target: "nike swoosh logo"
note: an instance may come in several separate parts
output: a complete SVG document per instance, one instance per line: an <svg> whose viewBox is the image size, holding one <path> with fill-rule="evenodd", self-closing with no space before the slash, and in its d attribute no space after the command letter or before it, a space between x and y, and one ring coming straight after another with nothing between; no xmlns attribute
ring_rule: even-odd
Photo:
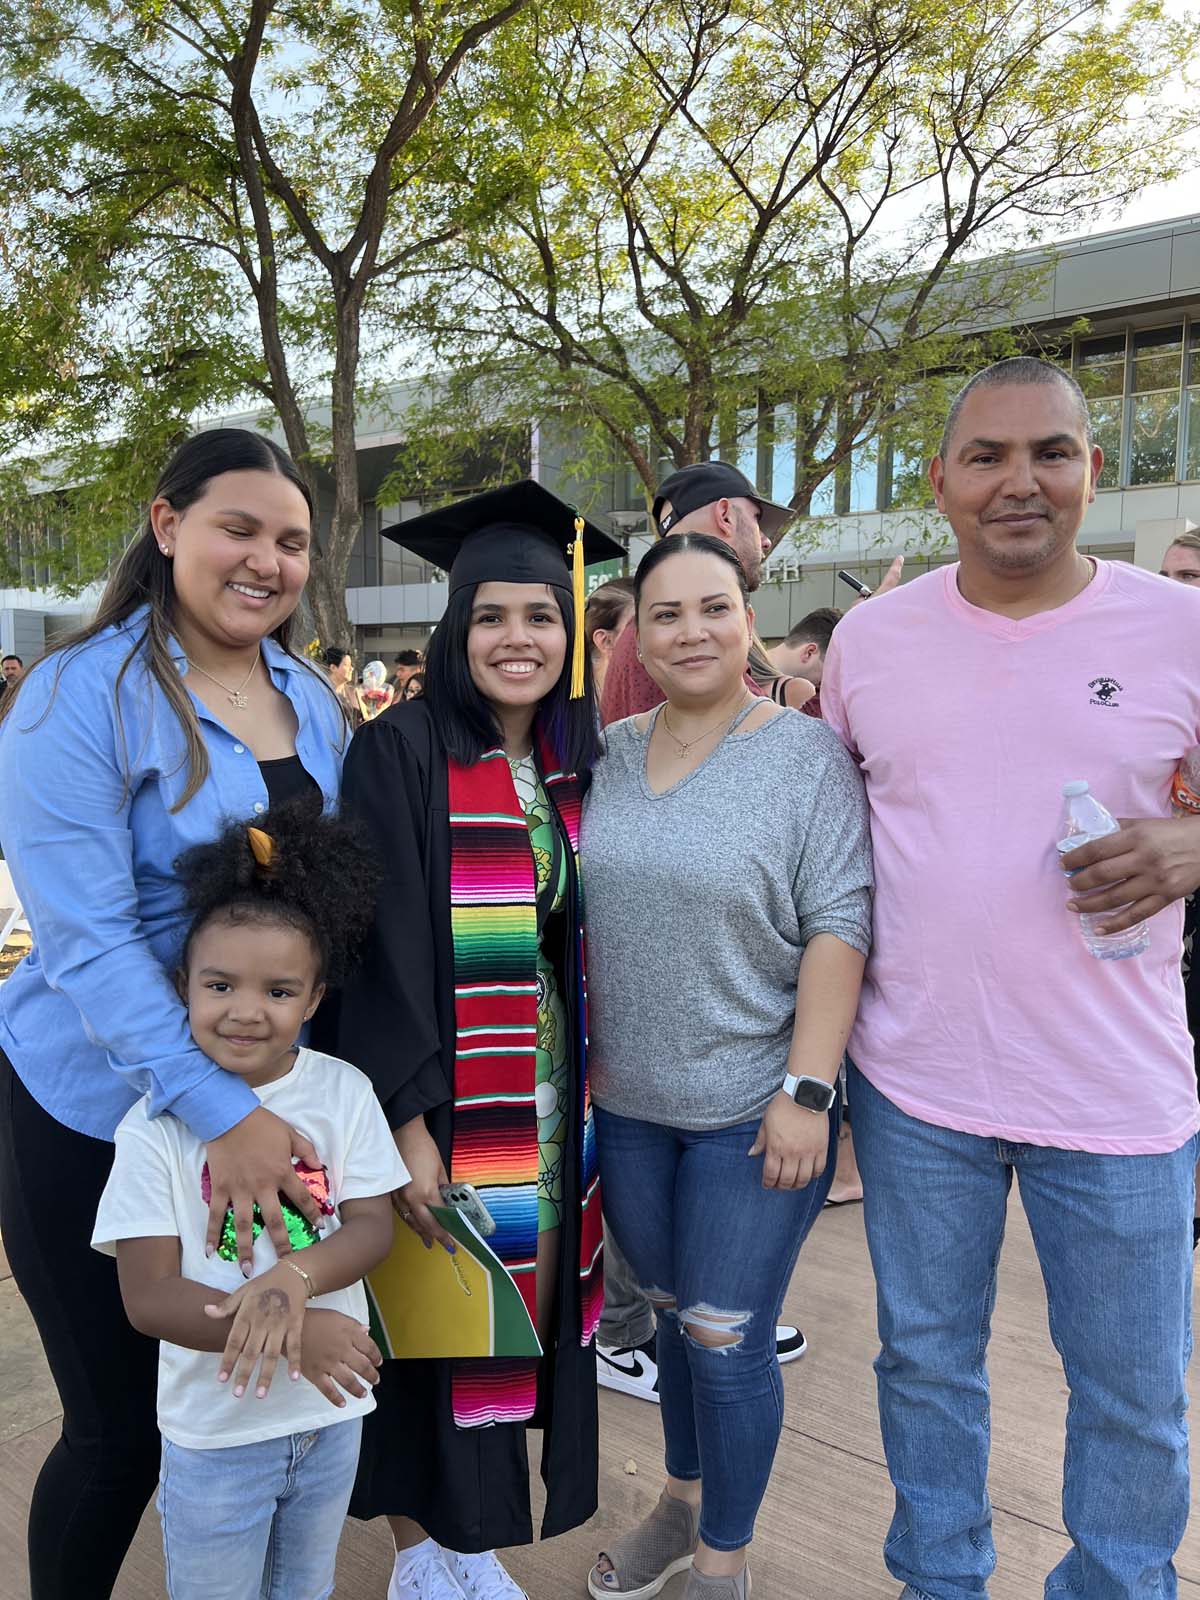
<svg viewBox="0 0 1200 1600"><path fill-rule="evenodd" d="M633 1356L631 1365L625 1365L609 1356L602 1357L606 1365L625 1375L635 1378L643 1376L646 1370L637 1356Z"/></svg>

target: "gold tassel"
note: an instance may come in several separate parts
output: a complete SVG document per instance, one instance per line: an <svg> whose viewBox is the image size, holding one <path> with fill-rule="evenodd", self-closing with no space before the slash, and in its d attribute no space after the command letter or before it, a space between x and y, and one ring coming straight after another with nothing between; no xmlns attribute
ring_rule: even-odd
<svg viewBox="0 0 1200 1600"><path fill-rule="evenodd" d="M575 539L573 543L572 585L575 616L575 627L570 698L575 699L582 698L585 691L586 641L584 621L586 601L585 586L584 519L577 515L574 523Z"/></svg>
<svg viewBox="0 0 1200 1600"><path fill-rule="evenodd" d="M247 832L252 853L256 862L261 868L268 869L273 865L275 848L273 839L266 832L254 827L248 827Z"/></svg>

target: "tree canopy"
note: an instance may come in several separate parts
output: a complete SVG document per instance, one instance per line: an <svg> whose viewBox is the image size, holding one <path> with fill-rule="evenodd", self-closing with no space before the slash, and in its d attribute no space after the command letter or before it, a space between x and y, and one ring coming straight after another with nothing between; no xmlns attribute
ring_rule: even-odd
<svg viewBox="0 0 1200 1600"><path fill-rule="evenodd" d="M173 444L206 415L237 407L266 406L318 497L321 464L334 484L328 529L316 557L309 597L322 634L346 639L345 573L360 520L355 434L356 412L383 369L365 357L377 322L381 348L391 340L393 298L427 253L489 210L487 186L446 184L436 108L448 85L483 42L518 13L527 0L322 0L310 6L216 0L3 0L0 66L10 112L0 130L0 221L4 242L0 339L0 439L9 526L29 517L13 453L37 450L42 469L33 487L60 486L54 519L69 535L45 555L61 582L85 580L104 567Z"/></svg>
<svg viewBox="0 0 1200 1600"><path fill-rule="evenodd" d="M918 451L931 436L944 396L929 377L1012 352L1021 333L1010 322L1045 268L1015 251L1071 229L1178 167L1196 112L1164 110L1160 91L1196 53L1196 27L1170 20L1156 0L1138 0L1115 14L1095 0L726 0L630 0L554 33L529 11L481 64L488 112L460 101L463 183L485 172L511 197L488 228L458 233L439 248L414 312L452 382L426 424L445 427L446 417L556 416L574 429L582 476L616 451L651 492L663 457L678 466L714 453L743 454L746 437L777 441L786 479L773 492L807 511L815 491L870 442Z"/></svg>
<svg viewBox="0 0 1200 1600"><path fill-rule="evenodd" d="M101 571L174 442L208 415L261 405L323 498L327 524L311 598L321 635L348 638L343 586L361 515L354 421L391 381L440 372L404 423L409 494L452 488L452 456L467 440L512 439L542 418L569 434L579 478L626 461L649 492L662 463L741 453L750 435L773 446L774 493L805 511L865 447L916 455L934 425L928 380L1014 347L1013 315L1039 274L1037 259L1012 253L1071 229L1178 167L1196 112L1161 95L1197 55L1196 25L1170 20L1159 0L1134 0L1112 12L1099 0L580 0L532 6L525 0L317 0L305 7L263 0L0 0L6 116L0 126L0 513L8 527L45 525L41 556L62 585L77 585Z"/></svg>

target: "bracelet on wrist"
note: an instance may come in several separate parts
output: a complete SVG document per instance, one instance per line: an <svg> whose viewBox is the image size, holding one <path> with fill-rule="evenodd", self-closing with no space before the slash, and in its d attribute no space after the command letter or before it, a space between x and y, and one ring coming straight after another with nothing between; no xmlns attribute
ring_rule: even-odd
<svg viewBox="0 0 1200 1600"><path fill-rule="evenodd" d="M303 1279L307 1287L307 1294L306 1298L310 1299L315 1297L316 1292L313 1280L309 1273L285 1256L281 1262Z"/></svg>

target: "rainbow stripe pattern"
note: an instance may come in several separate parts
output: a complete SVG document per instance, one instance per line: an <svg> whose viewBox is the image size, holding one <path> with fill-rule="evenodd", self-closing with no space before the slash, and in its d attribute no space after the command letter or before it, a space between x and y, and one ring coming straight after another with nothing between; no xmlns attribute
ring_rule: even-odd
<svg viewBox="0 0 1200 1600"><path fill-rule="evenodd" d="M537 1016L537 923L535 866L526 822L503 750L492 750L470 768L449 761L451 853L450 889L456 1013L455 1095L451 1174L454 1181L473 1183L498 1227L488 1243L510 1272L536 1327L536 1287L538 1142L535 1091ZM581 925L574 928L579 984L571 1011L578 1027L576 1059L584 1069L580 1127L582 1219L579 1269L583 1343L592 1339L602 1306L602 1230L593 1123L586 1073L586 983ZM457 1362L452 1389L456 1425L474 1427L527 1420L535 1411L537 1366L534 1361L497 1359ZM578 868L580 787L575 775L557 771L545 746L541 751L545 790L562 822Z"/></svg>

